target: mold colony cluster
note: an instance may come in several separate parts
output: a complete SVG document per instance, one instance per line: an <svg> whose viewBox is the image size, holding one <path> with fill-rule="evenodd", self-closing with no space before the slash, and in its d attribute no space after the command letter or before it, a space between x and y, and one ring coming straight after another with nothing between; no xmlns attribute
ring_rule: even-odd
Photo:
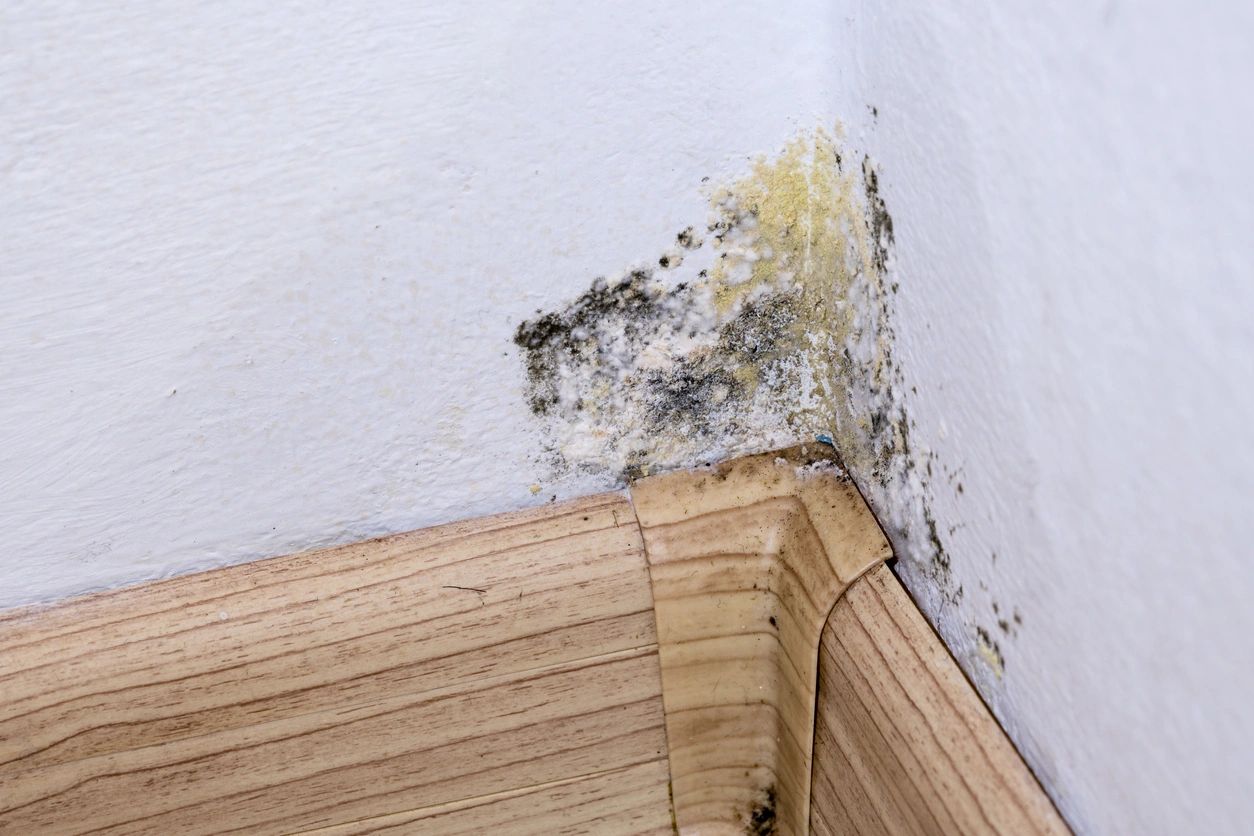
<svg viewBox="0 0 1254 836"><path fill-rule="evenodd" d="M588 291L570 304L522 323L514 335L527 364L529 406L542 423L547 462L557 476L572 469L631 478L647 473L786 444L822 433L834 434L842 450L886 450L884 441L867 438L877 431L894 447L890 422L875 423L860 405L887 399L891 365L882 312L886 310L882 277L892 224L875 192L875 174L869 163L848 167L830 134L816 132L792 141L775 159L757 161L748 176L710 193L711 217L702 233L691 227L677 233L674 245L655 260L656 267L638 267L612 278L597 278Z"/></svg>
<svg viewBox="0 0 1254 836"><path fill-rule="evenodd" d="M911 444L907 384L893 353L892 299L898 285L887 278L894 233L873 163L864 156L854 162L831 134L819 130L791 140L776 157L758 159L745 177L709 190L710 217L704 225L683 229L658 257L613 277L598 277L578 300L519 324L514 336L526 363L528 402L541 427L543 480L581 472L619 483L656 471L695 465L828 436L876 513L904 562L901 573L913 590L925 589L936 607L956 606L963 597L931 506L935 492L950 484L959 496L964 490L954 471L935 472L936 453ZM1000 679L1006 659L993 630L969 623L975 655ZM998 617L1003 638L1013 638L1019 619L1014 630Z"/></svg>

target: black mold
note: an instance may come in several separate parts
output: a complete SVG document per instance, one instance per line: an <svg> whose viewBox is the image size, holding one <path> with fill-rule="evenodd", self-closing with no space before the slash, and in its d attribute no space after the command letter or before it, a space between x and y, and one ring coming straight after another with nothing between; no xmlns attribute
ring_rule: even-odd
<svg viewBox="0 0 1254 836"><path fill-rule="evenodd" d="M719 349L746 362L755 363L778 359L782 349L795 350L788 342L789 331L797 320L797 294L775 293L746 303L736 317L719 328Z"/></svg>
<svg viewBox="0 0 1254 836"><path fill-rule="evenodd" d="M892 218L887 211L885 203L879 192L878 177L869 158L864 156L863 165L864 188L867 202L868 225L872 235L872 259L875 266L881 274L885 271L890 248L895 242Z"/></svg>
<svg viewBox="0 0 1254 836"><path fill-rule="evenodd" d="M680 433L698 439L738 430L737 414L750 406L757 379L799 350L791 331L797 320L798 292L767 293L746 304L714 334L714 345L675 358L660 368L623 368L623 360L646 347L657 335L689 329L686 318L696 303L693 289L682 283L668 290L647 270L639 268L617 283L598 278L589 290L561 310L541 314L518 325L513 340L521 349L528 380L527 402L535 416L550 417L557 413L560 387L572 370L579 369L590 379L615 387L629 387L642 407L646 430L656 435ZM633 450L619 477L631 481L649 473L650 450ZM598 403L582 400L560 405L567 414L598 409ZM692 247L701 246L688 229L678 235L681 244ZM556 466L564 466L560 454L550 450ZM669 256L661 256L661 264L673 263ZM726 229L735 224L734 216L726 222Z"/></svg>
<svg viewBox="0 0 1254 836"><path fill-rule="evenodd" d="M731 370L720 365L712 365L699 359L683 359L675 364L675 368L663 371L652 371L645 377L645 385L651 396L647 417L654 431L660 431L687 421L697 435L707 435L712 430L705 421L712 411L743 395L743 388Z"/></svg>
<svg viewBox="0 0 1254 836"><path fill-rule="evenodd" d="M924 510L925 523L928 529L928 538L933 550L933 562L938 569L948 573L951 566L951 561L939 537L935 519L929 508Z"/></svg>
<svg viewBox="0 0 1254 836"><path fill-rule="evenodd" d="M746 828L746 836L777 836L778 832L776 808L776 794L774 786L770 786L762 791L762 800L757 803L750 812Z"/></svg>
<svg viewBox="0 0 1254 836"><path fill-rule="evenodd" d="M627 464L623 471L622 475L625 480L630 482L640 478L645 475L645 469L648 459L648 451L642 450L636 450L627 455Z"/></svg>
<svg viewBox="0 0 1254 836"><path fill-rule="evenodd" d="M702 243L701 239L696 236L694 228L689 226L677 234L676 238L679 245L687 250L694 250L700 247Z"/></svg>
<svg viewBox="0 0 1254 836"><path fill-rule="evenodd" d="M652 272L636 269L625 280L613 285L599 277L589 290L560 312L551 312L521 323L515 331L514 343L524 350L530 390L527 401L534 414L541 416L547 414L557 402L557 384L564 361L597 351L595 338L598 325L606 319L616 318L624 323L628 337L637 337L661 317L666 298L686 293L687 288L682 284L670 291L659 291L652 286Z"/></svg>
<svg viewBox="0 0 1254 836"><path fill-rule="evenodd" d="M998 643L992 638L988 630L981 626L975 628L978 637L982 644L990 650L995 658L999 669L1004 671L1005 667L1005 658Z"/></svg>

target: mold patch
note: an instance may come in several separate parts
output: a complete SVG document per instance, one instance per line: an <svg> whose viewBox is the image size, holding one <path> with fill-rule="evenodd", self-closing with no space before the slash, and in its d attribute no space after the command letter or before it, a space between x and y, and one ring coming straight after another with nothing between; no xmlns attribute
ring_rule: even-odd
<svg viewBox="0 0 1254 836"><path fill-rule="evenodd" d="M711 214L702 236L694 225L677 232L671 246L646 265L594 280L587 292L566 306L520 323L513 337L526 359L528 404L539 421L552 478L576 471L629 479L660 470L781 446L820 434L833 436L841 451L867 451L867 466L891 452L893 422L885 419L892 369L884 320L888 304L882 281L893 230L869 159L848 171L835 138L818 130L791 141L775 159L758 159L747 176L708 192Z"/></svg>
<svg viewBox="0 0 1254 836"><path fill-rule="evenodd" d="M776 807L776 795L774 787L769 787L763 791L761 800L753 808L750 812L746 828L746 836L774 836L778 833Z"/></svg>
<svg viewBox="0 0 1254 836"><path fill-rule="evenodd" d="M1005 658L997 641L992 638L988 630L982 627L976 627L976 646L980 657L999 680L1004 676L1005 666Z"/></svg>
<svg viewBox="0 0 1254 836"><path fill-rule="evenodd" d="M915 425L906 404L921 397L894 357L893 307L899 284L889 280L896 232L873 160L845 149L833 134L816 130L793 139L775 157L758 159L744 176L722 184L707 182L708 221L683 228L638 266L592 281L587 292L568 304L523 322L514 333L527 367L527 399L538 422L542 451L537 461L548 481L585 473L605 484L818 439L835 447L885 529L900 560L896 569L936 624L941 609L960 606L965 594L947 548L958 526L941 526L933 507L939 490L948 489L955 504L965 497L960 468L949 470L933 451L911 440ZM993 638L974 635L969 620L967 630L946 632L964 659L983 658L1000 679L1006 662Z"/></svg>

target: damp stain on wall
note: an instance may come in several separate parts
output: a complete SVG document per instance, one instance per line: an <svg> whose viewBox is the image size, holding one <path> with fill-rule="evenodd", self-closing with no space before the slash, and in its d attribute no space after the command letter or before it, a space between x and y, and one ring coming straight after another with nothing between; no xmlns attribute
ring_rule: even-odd
<svg viewBox="0 0 1254 836"><path fill-rule="evenodd" d="M872 506L912 577L922 578L941 607L955 606L964 598L932 507L938 489L962 495L961 481L937 462L936 454L912 443L908 401L913 393L894 354L893 301L899 286L890 278L895 231L873 159L844 147L837 131L814 130L795 137L776 154L756 159L742 176L707 186L708 218L679 230L651 256L612 275L590 277L588 289L576 299L523 321L512 334L524 360L527 403L537 423L543 449L537 462L539 481L557 480L573 473L593 474L617 485L651 473L829 437ZM999 678L1006 662L991 636L976 654Z"/></svg>
<svg viewBox="0 0 1254 836"><path fill-rule="evenodd" d="M709 218L679 231L655 257L611 276L593 277L588 290L574 301L521 322L513 336L526 362L528 404L539 423L550 477L572 470L611 474L621 481L656 471L786 444L822 433L841 440L842 450L882 449L881 439L867 445L867 434L892 435L890 422L864 411L862 404L883 402L892 366L883 315L887 308L884 272L893 224L877 192L876 172L869 160L848 161L833 133L819 130L794 138L775 156L758 159L743 177L708 188Z"/></svg>

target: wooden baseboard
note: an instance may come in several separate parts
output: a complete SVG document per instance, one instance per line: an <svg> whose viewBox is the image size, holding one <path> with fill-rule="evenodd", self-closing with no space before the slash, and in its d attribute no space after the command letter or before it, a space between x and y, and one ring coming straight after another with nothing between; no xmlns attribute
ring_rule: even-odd
<svg viewBox="0 0 1254 836"><path fill-rule="evenodd" d="M829 463L792 451L638 483L632 499L608 495L71 599L55 606L0 612L0 833L410 833L607 834L690 833L1063 832L1063 825L1002 733L882 562L887 546L857 493Z"/></svg>
<svg viewBox="0 0 1254 836"><path fill-rule="evenodd" d="M819 636L835 601L863 572L892 556L883 532L836 461L821 448L754 456L712 467L651 477L636 484L631 491L646 545L658 632L675 817L684 831L744 833L756 823L787 833L803 833L809 816L811 760Z"/></svg>
<svg viewBox="0 0 1254 836"><path fill-rule="evenodd" d="M888 567L881 564L850 587L836 605L821 635L811 819L811 832L817 836L841 834L1064 834L1068 829L1004 733Z"/></svg>
<svg viewBox="0 0 1254 836"><path fill-rule="evenodd" d="M250 564L78 599L52 608L7 613L0 625L0 833L286 833L327 828L350 833L387 820L407 832L481 833L491 825L529 834L567 830L626 834L671 832L660 678L646 563L631 505L617 494L524 513L476 520L337 549Z"/></svg>

